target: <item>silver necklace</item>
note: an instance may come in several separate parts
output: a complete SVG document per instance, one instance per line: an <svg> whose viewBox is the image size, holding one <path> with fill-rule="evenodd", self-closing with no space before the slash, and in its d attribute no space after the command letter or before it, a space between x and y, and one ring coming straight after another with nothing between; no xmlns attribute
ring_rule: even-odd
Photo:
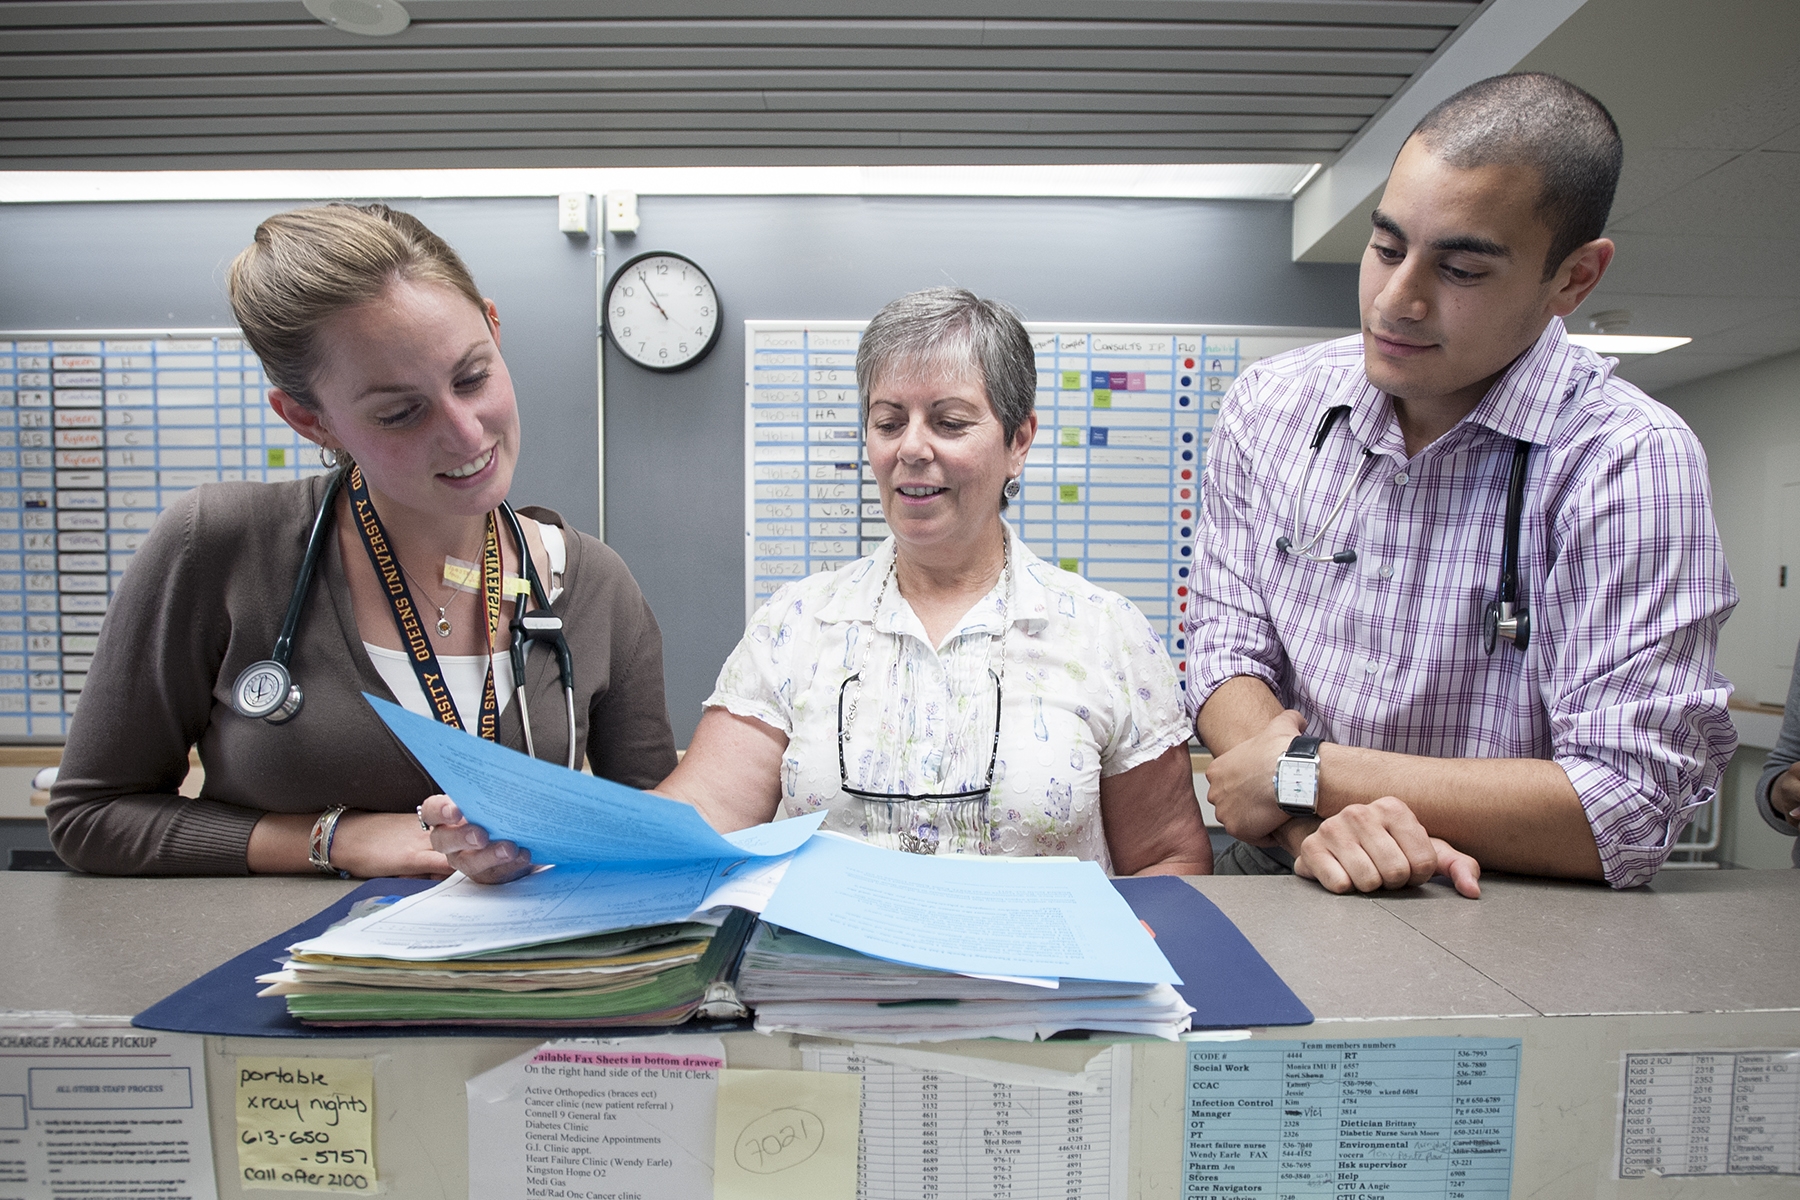
<svg viewBox="0 0 1800 1200"><path fill-rule="evenodd" d="M452 596L442 605L438 605L435 599L424 586L401 562L401 571L426 595L427 603L436 609L438 616L435 626L438 636L448 638L452 632L452 627L447 617L447 606L454 602L458 590L453 588Z"/></svg>

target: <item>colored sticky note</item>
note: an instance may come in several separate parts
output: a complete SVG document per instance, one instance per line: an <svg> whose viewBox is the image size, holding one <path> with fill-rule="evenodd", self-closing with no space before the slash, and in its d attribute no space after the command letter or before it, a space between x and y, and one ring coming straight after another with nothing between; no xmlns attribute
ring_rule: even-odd
<svg viewBox="0 0 1800 1200"><path fill-rule="evenodd" d="M1106 389L1112 386L1110 372L1102 371L1095 371L1091 373L1092 387L1096 389Z"/></svg>
<svg viewBox="0 0 1800 1200"><path fill-rule="evenodd" d="M1088 434L1088 442L1089 446L1103 447L1108 445L1109 433L1107 427L1089 427Z"/></svg>
<svg viewBox="0 0 1800 1200"><path fill-rule="evenodd" d="M1060 445L1067 447L1076 447L1082 444L1081 431L1080 427L1063 427L1060 431Z"/></svg>
<svg viewBox="0 0 1800 1200"><path fill-rule="evenodd" d="M1127 378L1126 389L1130 391L1146 391L1146 376L1144 372L1127 372Z"/></svg>
<svg viewBox="0 0 1800 1200"><path fill-rule="evenodd" d="M364 1059L241 1057L237 1058L236 1123L241 1188L370 1194L378 1190L372 1132L374 1104L371 1062Z"/></svg>
<svg viewBox="0 0 1800 1200"><path fill-rule="evenodd" d="M1057 563L1062 570L1074 573L1079 573L1079 558L1060 558Z"/></svg>
<svg viewBox="0 0 1800 1200"><path fill-rule="evenodd" d="M283 448L267 448L266 453L267 465L271 467L282 467L288 465L287 458L287 451Z"/></svg>
<svg viewBox="0 0 1800 1200"><path fill-rule="evenodd" d="M1080 499L1080 490L1079 485L1069 484L1061 484L1059 488L1059 498L1061 503L1078 503Z"/></svg>
<svg viewBox="0 0 1800 1200"><path fill-rule="evenodd" d="M1127 372L1109 372L1109 378L1108 387L1114 390L1127 390L1129 382L1129 376Z"/></svg>
<svg viewBox="0 0 1800 1200"><path fill-rule="evenodd" d="M862 1076L824 1072L726 1069L719 1074L713 1189L714 1200L856 1200Z"/></svg>
<svg viewBox="0 0 1800 1200"><path fill-rule="evenodd" d="M1111 390L1097 389L1092 392L1092 403L1094 408L1106 409L1111 407L1112 395Z"/></svg>
<svg viewBox="0 0 1800 1200"><path fill-rule="evenodd" d="M1076 371L1063 371L1061 378L1061 390L1082 390L1084 385L1081 372Z"/></svg>

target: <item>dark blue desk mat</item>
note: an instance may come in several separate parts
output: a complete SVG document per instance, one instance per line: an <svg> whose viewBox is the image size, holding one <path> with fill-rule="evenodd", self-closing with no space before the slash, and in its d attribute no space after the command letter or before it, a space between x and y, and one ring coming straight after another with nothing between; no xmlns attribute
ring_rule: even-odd
<svg viewBox="0 0 1800 1200"><path fill-rule="evenodd" d="M1153 931L1159 947L1185 982L1175 989L1196 1010L1191 1019L1194 1029L1311 1024L1315 1018L1230 919L1193 886L1174 876L1121 877L1112 881L1140 919Z"/></svg>
<svg viewBox="0 0 1800 1200"><path fill-rule="evenodd" d="M241 1037L329 1038L436 1036L550 1040L583 1035L580 1027L445 1026L313 1028L289 1016L282 997L259 997L256 976L274 970L289 944L321 934L330 924L343 918L357 901L372 896L413 894L434 885L429 880L383 879L367 882L311 918L228 961L134 1017L133 1026L174 1032ZM1177 989L1195 1009L1194 1028L1305 1024L1313 1017L1230 921L1196 889L1174 877L1120 878L1113 882L1137 914L1156 934L1159 946L1186 982ZM645 1036L669 1032L721 1032L752 1028L750 1021L691 1022L675 1027L595 1027L589 1032L604 1037Z"/></svg>

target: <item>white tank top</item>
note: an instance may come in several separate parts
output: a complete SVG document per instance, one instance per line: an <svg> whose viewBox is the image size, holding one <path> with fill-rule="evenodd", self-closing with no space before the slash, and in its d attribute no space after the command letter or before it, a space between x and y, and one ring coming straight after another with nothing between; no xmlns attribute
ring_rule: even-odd
<svg viewBox="0 0 1800 1200"><path fill-rule="evenodd" d="M438 655L438 659L447 686L465 730L473 733L479 714L490 659L485 655ZM376 646L364 640L364 648L381 677L403 708L421 715L436 718L405 652ZM539 522L538 528L550 567L549 598L553 604L563 591L559 581L566 568L566 546L561 528ZM509 655L501 651L492 659L498 713L505 711L516 685Z"/></svg>

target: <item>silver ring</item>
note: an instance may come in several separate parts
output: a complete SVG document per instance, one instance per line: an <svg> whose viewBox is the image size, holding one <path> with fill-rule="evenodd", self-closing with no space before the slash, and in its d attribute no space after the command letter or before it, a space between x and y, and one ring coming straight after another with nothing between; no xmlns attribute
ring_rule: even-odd
<svg viewBox="0 0 1800 1200"><path fill-rule="evenodd" d="M423 812L423 805L419 804L415 810L421 829L428 833L433 829L432 825L426 821Z"/></svg>

